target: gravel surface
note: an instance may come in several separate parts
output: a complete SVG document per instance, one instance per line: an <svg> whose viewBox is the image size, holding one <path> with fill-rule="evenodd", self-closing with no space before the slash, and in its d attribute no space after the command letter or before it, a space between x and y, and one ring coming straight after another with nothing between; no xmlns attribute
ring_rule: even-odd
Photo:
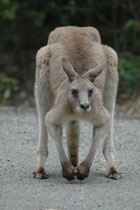
<svg viewBox="0 0 140 210"><path fill-rule="evenodd" d="M46 167L50 177L46 180L37 180L33 178L32 173L36 168L36 147L38 139L38 121L35 109L30 109L18 110L12 106L7 108L0 108L0 189L0 210L40 210L51 209L84 210L91 210L95 209L108 210L140 210L140 118L138 117L116 116L114 126L114 137L116 152L116 163L119 169L122 173L122 178L119 180L111 180L106 177L106 163L101 151L96 157L93 163L89 177L83 181L75 180L70 182L64 179L61 174L61 169L55 147L51 139L49 142L49 155ZM80 161L82 161L87 153L91 142L91 129L90 125L82 124L80 144ZM66 145L65 132L64 135L64 144L66 150Z"/></svg>

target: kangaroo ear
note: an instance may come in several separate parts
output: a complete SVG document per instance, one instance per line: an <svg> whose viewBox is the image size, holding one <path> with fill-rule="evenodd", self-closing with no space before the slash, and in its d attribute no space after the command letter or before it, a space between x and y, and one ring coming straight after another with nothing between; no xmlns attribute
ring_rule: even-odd
<svg viewBox="0 0 140 210"><path fill-rule="evenodd" d="M63 58L62 61L62 65L64 70L67 75L70 82L72 82L78 75L74 70L72 66L69 64L65 58Z"/></svg>
<svg viewBox="0 0 140 210"><path fill-rule="evenodd" d="M92 82L94 82L95 78L101 73L106 66L105 67L105 63L104 65L95 67L96 68L91 69L86 73L83 75L86 79L87 78Z"/></svg>

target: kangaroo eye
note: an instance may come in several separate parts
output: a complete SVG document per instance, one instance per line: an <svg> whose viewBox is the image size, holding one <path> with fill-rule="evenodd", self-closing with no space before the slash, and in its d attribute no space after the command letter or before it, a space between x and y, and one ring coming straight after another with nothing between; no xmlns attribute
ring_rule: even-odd
<svg viewBox="0 0 140 210"><path fill-rule="evenodd" d="M78 95L78 90L74 89L72 89L71 92L73 96L77 97Z"/></svg>
<svg viewBox="0 0 140 210"><path fill-rule="evenodd" d="M92 96L93 92L92 88L90 91L89 89L88 95L91 96Z"/></svg>

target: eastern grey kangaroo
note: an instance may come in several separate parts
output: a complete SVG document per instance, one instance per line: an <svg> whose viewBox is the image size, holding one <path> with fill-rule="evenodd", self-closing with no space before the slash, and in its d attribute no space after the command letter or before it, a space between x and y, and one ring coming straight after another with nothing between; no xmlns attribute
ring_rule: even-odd
<svg viewBox="0 0 140 210"><path fill-rule="evenodd" d="M45 170L45 164L48 154L48 133L55 144L62 167L62 171L63 177L72 180L76 177L81 180L88 177L91 165L98 149L102 143L103 147L103 153L107 162L108 171L107 176L114 179L120 178L120 174L115 165L114 158L113 129L113 123L115 103L118 81L118 76L117 65L118 61L116 52L111 48L101 44L101 40L100 35L97 29L90 27L75 27L69 26L67 27L60 27L51 32L48 41L48 45L39 50L36 57L36 71L35 92L35 96L39 120L39 131L38 154L38 167L34 174L35 177L39 179L47 178L48 176ZM90 122L93 126L93 132L91 148L87 156L83 162L78 165L79 131L79 121L80 119ZM68 151L69 159L65 154L62 143L62 124L66 125Z"/></svg>

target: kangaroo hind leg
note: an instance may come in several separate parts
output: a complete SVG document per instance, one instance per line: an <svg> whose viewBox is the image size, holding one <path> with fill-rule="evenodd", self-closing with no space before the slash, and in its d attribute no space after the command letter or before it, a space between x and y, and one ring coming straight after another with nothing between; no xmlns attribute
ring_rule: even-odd
<svg viewBox="0 0 140 210"><path fill-rule="evenodd" d="M115 179L120 178L120 174L117 169L115 165L114 157L114 153L115 149L114 150L113 135L113 129L114 113L116 97L117 92L118 80L117 61L117 56L115 52L112 48L105 46L104 47L105 53L107 57L107 76L105 88L104 97L104 105L108 111L110 115L110 120L108 134L104 142L103 149L103 153L107 162L108 170L108 172L107 177Z"/></svg>
<svg viewBox="0 0 140 210"><path fill-rule="evenodd" d="M36 58L36 71L35 90L35 97L38 115L39 121L39 138L37 150L38 160L38 165L37 169L34 173L34 177L40 179L47 178L48 176L46 172L45 171L45 164L48 154L48 138L47 129L45 123L45 117L48 111L50 110L51 106L51 95L48 77L49 65L49 57L50 59L49 47L47 46L42 48L38 51Z"/></svg>

